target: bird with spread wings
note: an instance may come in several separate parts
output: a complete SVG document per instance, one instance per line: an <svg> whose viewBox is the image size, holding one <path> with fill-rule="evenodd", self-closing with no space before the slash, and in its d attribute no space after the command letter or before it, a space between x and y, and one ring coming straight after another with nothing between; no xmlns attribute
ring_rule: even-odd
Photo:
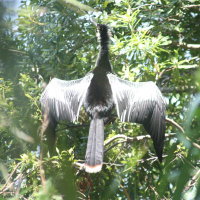
<svg viewBox="0 0 200 200"><path fill-rule="evenodd" d="M95 68L81 79L68 81L53 78L49 83L43 92L40 99L44 118L43 123L44 127L44 133L46 135L50 153L55 147L55 131L58 121L63 120L71 122L78 120L79 113L82 106L83 106L90 117L91 121L90 122L89 133L85 158L85 171L91 173L95 173L100 171L103 165L104 143L104 122L110 117L112 109L116 109L118 116L122 122L133 122L143 124L145 129L150 135L153 141L154 147L159 160L162 161L162 157L165 134L165 111L166 107L164 98L155 83L151 82L131 82L120 78L114 74L109 58L109 50L108 46L109 40L109 30L107 26L103 24L97 24L97 30L100 47L99 53Z"/></svg>

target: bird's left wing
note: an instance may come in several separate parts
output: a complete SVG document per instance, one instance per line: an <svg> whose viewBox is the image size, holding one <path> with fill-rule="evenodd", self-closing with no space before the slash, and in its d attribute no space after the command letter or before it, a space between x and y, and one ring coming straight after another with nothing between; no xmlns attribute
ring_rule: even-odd
<svg viewBox="0 0 200 200"><path fill-rule="evenodd" d="M43 112L46 111L52 116L53 116L56 121L62 120L66 120L72 122L76 120L78 118L79 112L85 98L86 93L93 75L94 74L90 73L83 78L76 80L66 81L55 78L52 79L47 86L43 92L40 99L41 104Z"/></svg>
<svg viewBox="0 0 200 200"><path fill-rule="evenodd" d="M165 126L165 101L160 91L156 85L152 82L132 82L121 79L114 75L109 73L107 76L108 77L112 92L114 101L117 111L118 117L122 120L120 121L133 122L143 124L147 132L151 135L157 155L160 161L162 160L162 154L164 142Z"/></svg>

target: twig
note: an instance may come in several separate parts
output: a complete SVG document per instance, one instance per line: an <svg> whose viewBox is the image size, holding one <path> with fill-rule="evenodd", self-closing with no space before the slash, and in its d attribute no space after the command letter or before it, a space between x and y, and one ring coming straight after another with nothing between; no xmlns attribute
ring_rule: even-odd
<svg viewBox="0 0 200 200"><path fill-rule="evenodd" d="M191 64L189 65L184 65L172 66L164 69L160 72L158 73L156 77L156 81L157 81L162 77L164 73L177 69L180 69L187 70L199 68L199 65L195 64Z"/></svg>
<svg viewBox="0 0 200 200"><path fill-rule="evenodd" d="M156 190L155 187L154 187L150 185L149 187L155 194L157 198L155 199L169 200L164 196L162 196L162 199L160 195Z"/></svg>
<svg viewBox="0 0 200 200"><path fill-rule="evenodd" d="M18 181L16 190L15 195L16 196L18 196L21 188L21 184L23 180L23 176L24 177L22 173L21 172L17 178Z"/></svg>
<svg viewBox="0 0 200 200"><path fill-rule="evenodd" d="M69 128L74 128L87 127L90 125L88 124L65 124L65 127L63 128L57 129L56 132L57 132L68 129Z"/></svg>
<svg viewBox="0 0 200 200"><path fill-rule="evenodd" d="M168 45L171 45L184 48L189 49L200 49L200 44L191 44L183 43L173 42Z"/></svg>
<svg viewBox="0 0 200 200"><path fill-rule="evenodd" d="M76 128L85 127L89 127L89 123L81 124L70 124L72 123L68 124L60 123L58 124L64 125L64 128L57 129L56 132L58 132L64 130L68 128ZM104 123L106 125L111 123L115 121L117 117L116 115L111 115L111 117L107 119Z"/></svg>
<svg viewBox="0 0 200 200"><path fill-rule="evenodd" d="M119 135L116 135L109 139L105 141L104 145L106 146L107 145L113 141L117 139L122 138L124 139L123 142L127 142L138 141L145 139L149 139L151 138L150 135L144 135L132 137L128 137L128 136L121 134L117 134ZM175 135L177 133L173 133L169 134L165 134L165 137L170 137Z"/></svg>
<svg viewBox="0 0 200 200"><path fill-rule="evenodd" d="M40 146L39 159L38 164L39 162L39 173L41 180L42 185L44 188L44 189L46 188L46 184L45 171L43 167L43 162L44 148L44 144L43 144L45 133L46 127L47 127L49 122L46 117L48 116L45 113L43 121L42 126L40 129Z"/></svg>
<svg viewBox="0 0 200 200"><path fill-rule="evenodd" d="M184 44L179 44L178 46L191 49L200 49L200 44L190 44L182 43Z"/></svg>
<svg viewBox="0 0 200 200"><path fill-rule="evenodd" d="M192 178L189 182L189 183L185 188L184 190L187 191L195 185L200 177L200 169L199 169Z"/></svg>
<svg viewBox="0 0 200 200"><path fill-rule="evenodd" d="M19 50L13 49L1 48L2 49L10 51L16 53L27 55L27 53Z"/></svg>
<svg viewBox="0 0 200 200"><path fill-rule="evenodd" d="M10 181L13 175L16 171L20 165L21 163L20 161L15 167L7 179L6 182L1 189L0 194L2 194L5 190L6 192L7 188L11 188L9 187L6 188L6 187L9 183L10 185L14 183L11 182L10 184Z"/></svg>
<svg viewBox="0 0 200 200"><path fill-rule="evenodd" d="M168 122L175 126L176 127L183 133L184 133L184 129L177 123L172 119L168 118L166 118L166 122Z"/></svg>
<svg viewBox="0 0 200 200"><path fill-rule="evenodd" d="M158 160L158 157L156 156L152 156L149 158L145 159L141 159L137 162L143 163L147 161L151 161L151 165L154 161ZM167 155L163 156L163 157L167 157L165 156Z"/></svg>
<svg viewBox="0 0 200 200"><path fill-rule="evenodd" d="M119 144L129 142L140 141L145 139L149 139L152 137L149 135L144 135L133 137L126 137L128 136L121 134L117 134L119 135L116 135L106 141L105 142L104 144L105 146L109 144L115 140L120 139L122 138L123 139L115 143L106 149L105 149L104 153L105 153L111 149ZM173 133L169 134L165 134L165 137L170 137L176 135L176 133Z"/></svg>
<svg viewBox="0 0 200 200"><path fill-rule="evenodd" d="M133 137L129 137L123 134L119 134L117 135L116 135L111 138L110 138L104 142L104 146L108 145L109 144L113 141L117 139L121 139L121 138L127 141L128 139L131 140L133 139Z"/></svg>
<svg viewBox="0 0 200 200"><path fill-rule="evenodd" d="M117 142L112 145L111 146L104 150L104 154L114 147L118 145L118 144L125 143L128 141L126 140L121 140Z"/></svg>
<svg viewBox="0 0 200 200"><path fill-rule="evenodd" d="M181 8L199 8L200 6L200 4L196 4L198 5L186 5Z"/></svg>
<svg viewBox="0 0 200 200"><path fill-rule="evenodd" d="M131 200L129 193L128 193L126 188L121 184L120 185L121 189L122 188L127 200Z"/></svg>
<svg viewBox="0 0 200 200"><path fill-rule="evenodd" d="M140 9L144 7L151 6L159 6L156 4L143 4L145 5L141 5L132 9L132 11Z"/></svg>
<svg viewBox="0 0 200 200"><path fill-rule="evenodd" d="M123 164L109 163L103 162L104 165L114 166L123 167L125 165Z"/></svg>
<svg viewBox="0 0 200 200"><path fill-rule="evenodd" d="M184 93L182 92L196 93L197 89L197 87L193 86L183 86L181 87L164 87L160 88L161 92L164 93Z"/></svg>
<svg viewBox="0 0 200 200"><path fill-rule="evenodd" d="M45 173L43 166L43 145L40 145L40 149L41 147L40 152L39 166L39 170L41 179L42 186L44 187L45 190L46 186L46 182Z"/></svg>
<svg viewBox="0 0 200 200"><path fill-rule="evenodd" d="M185 133L184 129L176 122L172 119L166 118L166 121L170 123L176 127L183 133ZM191 140L189 137L185 136L186 139L192 143L192 145L199 149L200 149L200 145L192 141Z"/></svg>
<svg viewBox="0 0 200 200"><path fill-rule="evenodd" d="M199 149L200 149L200 145L194 142L192 142L192 145ZM191 143L191 141L187 136L186 139L188 139Z"/></svg>

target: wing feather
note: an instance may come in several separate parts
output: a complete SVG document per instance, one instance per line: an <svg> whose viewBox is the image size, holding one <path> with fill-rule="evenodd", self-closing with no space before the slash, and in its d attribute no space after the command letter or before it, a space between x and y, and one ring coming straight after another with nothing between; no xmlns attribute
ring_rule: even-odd
<svg viewBox="0 0 200 200"><path fill-rule="evenodd" d="M82 105L85 98L86 93L90 83L93 76L93 75L94 74L90 73L81 79L69 81L66 81L55 78L52 79L47 86L43 92L40 99L41 104L43 112L47 111L54 117L56 121L63 120L71 121L72 122L78 119L80 109Z"/></svg>
<svg viewBox="0 0 200 200"><path fill-rule="evenodd" d="M165 128L165 101L160 91L156 85L152 82L132 82L121 79L114 75L110 73L106 75L108 76L109 82L111 86L113 97L116 107L118 116L121 121L134 122L143 124L145 129L151 136L153 140L154 146L159 159L162 160L162 154L164 142Z"/></svg>

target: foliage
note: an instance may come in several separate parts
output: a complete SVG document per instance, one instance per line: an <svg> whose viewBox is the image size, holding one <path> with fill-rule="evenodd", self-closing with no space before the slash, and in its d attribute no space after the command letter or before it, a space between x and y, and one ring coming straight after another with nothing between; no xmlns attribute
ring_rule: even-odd
<svg viewBox="0 0 200 200"><path fill-rule="evenodd" d="M199 104L200 98L198 94L200 78L198 70L200 62L199 26L199 0L161 0L123 1L119 0L103 1L82 1L83 5L75 1L59 0L44 1L38 0L30 0L30 2L21 1L17 19L17 23L4 17L6 10L0 1L0 76L0 130L1 134L0 143L1 178L0 193L2 199L53 199L57 200L66 199L134 199L186 199L200 199L200 147L199 143L200 117ZM41 121L41 114L39 100L41 92L46 83L53 77L68 80L76 79L82 77L94 67L98 50L95 34L95 28L89 21L90 15L101 23L106 23L111 27L112 33L110 48L110 57L114 70L120 77L133 81L155 81L162 90L168 104L167 117L174 120L167 123L164 157L164 161L160 164L156 158L152 143L146 136L139 140L138 135L146 135L144 129L139 125L127 123L122 123L117 119L112 123L107 125L105 132L106 142L118 134L125 134L134 140L119 138L106 145L105 162L102 172L95 174L88 174L82 171L78 165L83 162L88 132L88 118L84 110L75 125L61 122L57 130L57 155L53 157L45 156L42 160L39 156L40 146L39 134Z"/></svg>

